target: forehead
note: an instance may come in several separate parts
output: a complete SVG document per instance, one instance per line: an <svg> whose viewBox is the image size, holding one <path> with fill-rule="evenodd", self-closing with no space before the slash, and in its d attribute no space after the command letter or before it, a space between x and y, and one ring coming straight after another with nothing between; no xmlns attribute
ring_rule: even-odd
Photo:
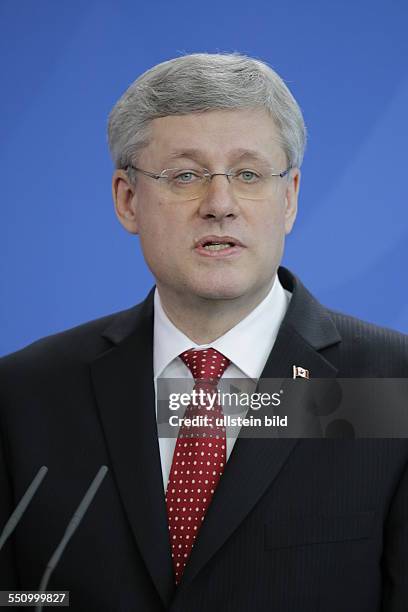
<svg viewBox="0 0 408 612"><path fill-rule="evenodd" d="M215 163L219 160L224 162L228 160L233 161L239 158L257 158L269 160L276 163L283 162L285 157L280 145L277 128L269 114L265 110L244 109L242 110L221 110L178 116L171 116L155 119L151 122L149 143L142 153L143 158L150 163L159 162L164 163L179 159L190 159L198 162L208 160Z"/></svg>

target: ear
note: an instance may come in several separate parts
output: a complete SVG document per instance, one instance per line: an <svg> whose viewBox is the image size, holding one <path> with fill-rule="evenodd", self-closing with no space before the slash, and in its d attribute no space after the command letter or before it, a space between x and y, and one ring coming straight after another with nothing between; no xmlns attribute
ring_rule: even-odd
<svg viewBox="0 0 408 612"><path fill-rule="evenodd" d="M137 219L137 199L135 187L131 183L127 174L124 170L116 170L113 175L112 180L112 192L116 214L120 222L127 231L133 234L139 234L139 229Z"/></svg>
<svg viewBox="0 0 408 612"><path fill-rule="evenodd" d="M289 234L293 227L297 214L298 195L299 191L301 174L299 168L292 168L290 171L286 187L285 204L285 233Z"/></svg>

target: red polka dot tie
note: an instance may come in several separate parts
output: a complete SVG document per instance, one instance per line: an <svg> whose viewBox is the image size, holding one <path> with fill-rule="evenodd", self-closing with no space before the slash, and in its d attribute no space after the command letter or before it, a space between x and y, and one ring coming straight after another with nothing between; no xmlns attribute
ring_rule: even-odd
<svg viewBox="0 0 408 612"><path fill-rule="evenodd" d="M226 435L222 420L223 414L221 406L215 400L212 409L208 397L217 393L217 385L230 361L215 349L210 348L205 350L190 350L181 354L180 357L190 370L195 381L196 400L192 400L184 414L185 418L201 417L202 425L188 426L183 424L180 428L174 452L166 494L166 501L173 562L176 584L179 584L185 567L203 520L221 476L226 462Z"/></svg>

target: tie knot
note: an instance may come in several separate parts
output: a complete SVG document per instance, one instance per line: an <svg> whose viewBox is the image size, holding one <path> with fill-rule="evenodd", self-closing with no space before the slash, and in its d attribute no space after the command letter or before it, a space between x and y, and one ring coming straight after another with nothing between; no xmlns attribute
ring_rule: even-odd
<svg viewBox="0 0 408 612"><path fill-rule="evenodd" d="M180 357L185 364L190 370L195 381L200 380L206 380L212 382L216 382L221 378L231 361L218 351L212 348L207 349L201 350L191 349L180 354Z"/></svg>

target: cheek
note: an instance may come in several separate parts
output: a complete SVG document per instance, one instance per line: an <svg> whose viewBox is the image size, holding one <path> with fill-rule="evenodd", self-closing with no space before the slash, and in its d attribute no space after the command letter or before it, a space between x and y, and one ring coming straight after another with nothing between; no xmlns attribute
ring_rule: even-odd
<svg viewBox="0 0 408 612"><path fill-rule="evenodd" d="M256 252L256 259L259 265L269 274L269 270L276 267L282 257L284 245L285 233L285 221L284 212L276 204L273 208L269 206L263 215L258 217L255 225L253 225L254 231L254 240Z"/></svg>
<svg viewBox="0 0 408 612"><path fill-rule="evenodd" d="M140 238L142 242L146 243L161 237L168 222L165 217L167 212L165 205L155 193L146 188L139 191L138 196L138 200L139 204L136 210L137 219L139 230Z"/></svg>
<svg viewBox="0 0 408 612"><path fill-rule="evenodd" d="M186 236L185 225L181 215L176 210L172 210L167 203L157 200L148 202L140 209L139 222L139 236L142 248L145 258L150 266L165 268L170 267L173 260L178 258L178 253L181 252Z"/></svg>
<svg viewBox="0 0 408 612"><path fill-rule="evenodd" d="M267 249L272 248L274 244L279 243L284 236L285 232L285 219L284 208L280 202L276 202L272 203L269 203L257 218L255 224L255 233L259 238L259 243Z"/></svg>

